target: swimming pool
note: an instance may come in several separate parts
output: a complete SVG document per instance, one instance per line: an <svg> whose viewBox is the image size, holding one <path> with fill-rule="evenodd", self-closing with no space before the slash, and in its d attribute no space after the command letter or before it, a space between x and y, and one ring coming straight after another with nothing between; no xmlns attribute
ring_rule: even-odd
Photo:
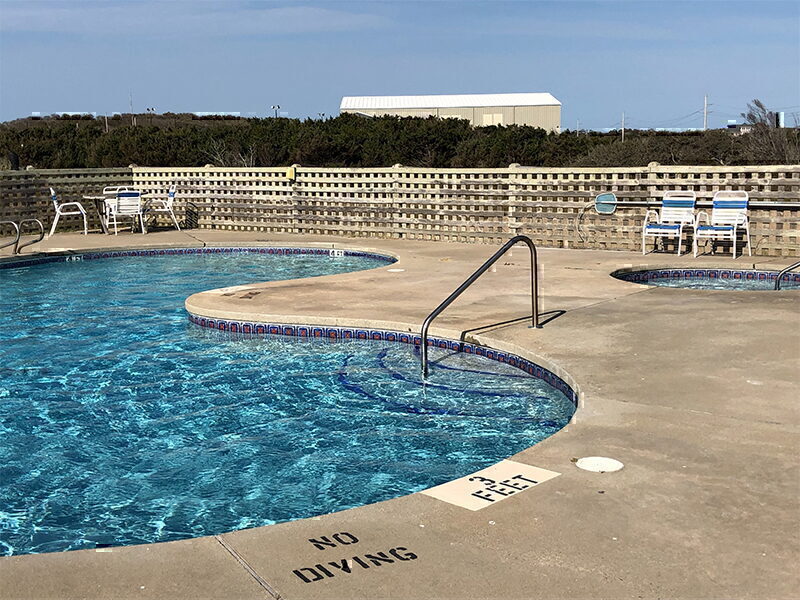
<svg viewBox="0 0 800 600"><path fill-rule="evenodd" d="M431 378L422 384L414 345L371 340L324 340L282 336L242 336L199 328L189 322L182 301L194 291L245 283L343 272L385 265L380 257L251 252L133 256L95 255L0 270L0 326L3 330L0 358L0 553L21 554L183 539L332 512L417 491L472 472L531 445L564 427L574 411L573 400L541 379L531 377L510 365L444 349L435 352Z"/></svg>
<svg viewBox="0 0 800 600"><path fill-rule="evenodd" d="M763 290L773 290L778 271L715 269L671 268L669 269L621 270L613 272L612 276L623 280L652 286L695 289L756 291ZM781 290L800 290L800 273L790 273L784 275L781 281Z"/></svg>

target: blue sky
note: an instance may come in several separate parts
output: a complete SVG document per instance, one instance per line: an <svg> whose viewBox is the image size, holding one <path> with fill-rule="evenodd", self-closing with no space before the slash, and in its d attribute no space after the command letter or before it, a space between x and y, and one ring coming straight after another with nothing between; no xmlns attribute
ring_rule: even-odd
<svg viewBox="0 0 800 600"><path fill-rule="evenodd" d="M83 1L0 0L0 120L65 111L128 112L130 90L137 113L151 106L159 112L232 111L265 116L276 103L292 118L337 114L341 96L456 93L550 92L562 102L562 128L602 128L618 126L623 110L629 127L702 126L703 94L709 94L711 126L719 126L739 115L754 97L772 107L800 117L800 2L654 1L489 1L306 2L141 0Z"/></svg>

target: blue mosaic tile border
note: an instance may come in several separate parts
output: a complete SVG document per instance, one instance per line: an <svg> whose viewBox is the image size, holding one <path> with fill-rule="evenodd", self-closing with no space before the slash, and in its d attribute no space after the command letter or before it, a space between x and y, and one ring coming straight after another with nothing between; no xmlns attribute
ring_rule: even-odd
<svg viewBox="0 0 800 600"><path fill-rule="evenodd" d="M199 316L189 313L189 321L198 326L232 334L253 335L278 335L335 340L375 340L420 345L421 337L413 333L363 328L337 327L289 324L266 323L217 319ZM494 349L472 343L462 342L445 338L428 337L428 346L485 357L517 368L532 376L545 382L565 394L577 408L578 402L578 395L567 382L549 370L515 354Z"/></svg>
<svg viewBox="0 0 800 600"><path fill-rule="evenodd" d="M674 269L661 269L624 272L614 272L613 276L622 280L634 282L644 282L661 279L711 279L734 280L765 281L775 281L778 271L737 270L723 269L696 269L676 268ZM800 273L787 273L782 277L782 282L800 282Z"/></svg>
<svg viewBox="0 0 800 600"><path fill-rule="evenodd" d="M75 254L61 254L47 255L24 259L0 262L0 269L5 269L57 262L69 262L126 257L140 257L195 254L237 254L296 255L341 256L373 258L391 264L397 260L389 256L375 253L342 249L319 248L277 247L214 247L192 248L139 249L90 252Z"/></svg>

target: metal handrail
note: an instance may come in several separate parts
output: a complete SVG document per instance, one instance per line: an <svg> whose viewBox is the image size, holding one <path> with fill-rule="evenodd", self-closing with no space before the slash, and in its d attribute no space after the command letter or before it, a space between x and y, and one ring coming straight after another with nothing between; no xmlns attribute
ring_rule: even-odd
<svg viewBox="0 0 800 600"><path fill-rule="evenodd" d="M421 330L421 369L423 378L428 376L428 330L432 321L514 245L523 241L528 247L531 255L531 289L532 311L532 327L539 328L537 261L537 255L536 248L532 240L528 236L517 235L507 242L435 309L430 313L423 323Z"/></svg>
<svg viewBox="0 0 800 600"><path fill-rule="evenodd" d="M800 267L800 261L799 261L783 269L778 275L775 282L774 290L780 290L780 285L782 277L787 273L791 271Z"/></svg>
<svg viewBox="0 0 800 600"><path fill-rule="evenodd" d="M14 249L13 253L16 254L17 245L19 241L20 237L20 227L16 222L12 221L0 221L0 225L12 225L16 231L16 235L14 240L10 242L4 243L0 245L0 249L13 245Z"/></svg>
<svg viewBox="0 0 800 600"><path fill-rule="evenodd" d="M34 218L21 220L19 224L19 228L20 234L18 234L18 241L15 249L15 253L19 254L23 248L40 242L44 239L45 233L44 227L43 223L39 220ZM39 230L40 230L38 239L31 240L21 244L19 244L19 237L21 233L23 226L27 223L35 223L39 226Z"/></svg>

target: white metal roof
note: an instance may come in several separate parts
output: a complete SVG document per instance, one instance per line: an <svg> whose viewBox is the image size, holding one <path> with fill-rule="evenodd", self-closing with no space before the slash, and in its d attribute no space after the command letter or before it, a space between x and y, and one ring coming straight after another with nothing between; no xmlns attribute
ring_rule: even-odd
<svg viewBox="0 0 800 600"><path fill-rule="evenodd" d="M346 96L342 98L340 110L387 109L444 108L475 107L508 106L561 106L560 102L549 93L510 93L506 94L475 94L453 95L387 96Z"/></svg>

